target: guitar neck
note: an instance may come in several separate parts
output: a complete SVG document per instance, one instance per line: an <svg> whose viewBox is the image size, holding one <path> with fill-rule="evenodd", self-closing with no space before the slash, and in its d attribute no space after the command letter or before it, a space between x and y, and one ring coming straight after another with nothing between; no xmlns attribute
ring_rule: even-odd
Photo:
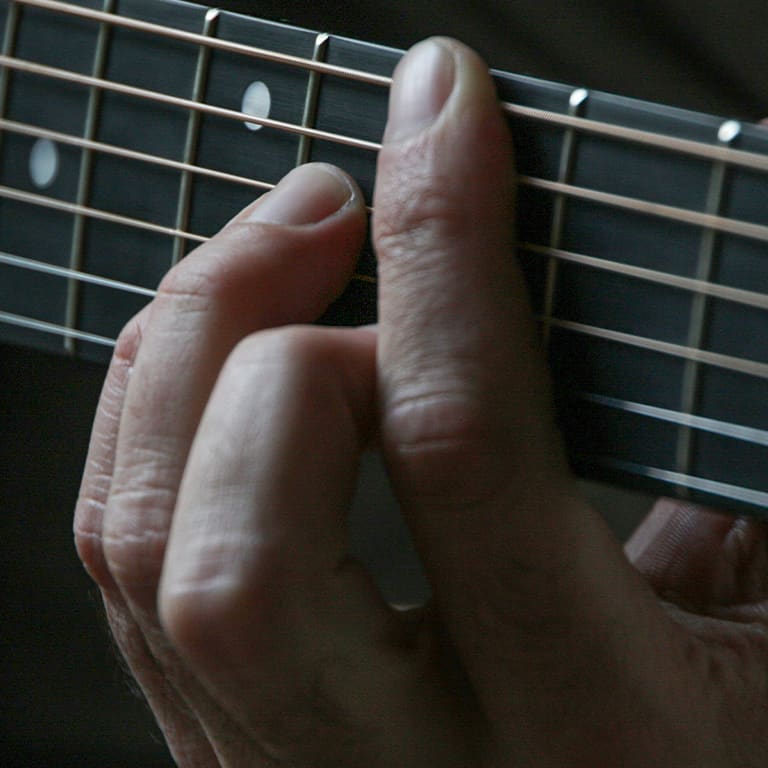
<svg viewBox="0 0 768 768"><path fill-rule="evenodd" d="M0 339L104 362L123 323L148 301L165 271L296 164L310 160L339 164L352 173L371 202L377 148L385 122L388 82L400 51L168 0L81 0L66 5L53 0L0 0ZM516 143L520 183L517 255L524 267L555 381L557 402L573 465L580 472L767 518L768 509L768 133L755 126L494 71ZM361 323L376 319L376 263L367 247L347 292L328 312L327 323Z"/></svg>

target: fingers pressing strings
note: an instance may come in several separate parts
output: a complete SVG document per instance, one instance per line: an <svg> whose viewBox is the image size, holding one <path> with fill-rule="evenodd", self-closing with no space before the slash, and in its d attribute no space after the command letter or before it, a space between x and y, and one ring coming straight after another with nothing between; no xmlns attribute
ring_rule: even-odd
<svg viewBox="0 0 768 768"><path fill-rule="evenodd" d="M199 721L216 732L231 728L167 644L156 614L156 592L176 493L197 421L223 360L241 338L261 327L314 319L341 289L350 275L366 223L359 192L335 170L314 166L301 169L285 180L282 190L262 199L232 222L219 236L193 254L165 279L154 302L140 318L141 333L134 326L125 330L107 380L97 418L76 519L78 545L85 564L101 586L116 635L140 684L144 687L174 751L185 750L190 739L199 744L205 737L200 725L175 738L178 723L185 720L172 691L200 714ZM213 765L211 748L199 748L193 761L185 752L184 765ZM287 274L286 264L301 262L301 269ZM270 765L259 757L250 754L251 764ZM213 743L234 743L233 739L220 738ZM227 765L242 764L245 754ZM166 691L157 683L166 680Z"/></svg>
<svg viewBox="0 0 768 768"><path fill-rule="evenodd" d="M544 368L530 317L521 275L510 257L513 183L510 141L486 67L473 53L453 42L439 39L419 44L397 68L391 95L390 116L380 156L374 210L374 237L379 259L379 384L383 449L395 490L428 571L437 604L485 710L510 729L499 737L519 751L518 729L547 722L562 690L599 676L605 656L644 659L671 631L651 592L626 561L620 547L596 513L581 498L570 475L554 423ZM619 710L597 713L594 719L571 713L587 731L598 721L620 717ZM604 680L606 688L616 687L617 680Z"/></svg>

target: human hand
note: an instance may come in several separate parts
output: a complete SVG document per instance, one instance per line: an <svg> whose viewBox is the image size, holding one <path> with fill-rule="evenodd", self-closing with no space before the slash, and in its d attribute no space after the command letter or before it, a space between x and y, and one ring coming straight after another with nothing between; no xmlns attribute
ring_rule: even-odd
<svg viewBox="0 0 768 768"><path fill-rule="evenodd" d="M768 752L768 561L764 527L665 502L659 505L627 546L630 560L578 491L567 466L550 411L547 383L519 272L510 257L513 184L510 143L485 66L459 44L444 41L419 45L397 69L376 187L374 234L379 260L380 319L376 328L334 329L298 325L317 317L349 278L365 226L361 196L339 171L313 165L298 170L167 275L155 300L122 332L102 394L75 522L78 552L101 589L115 639L151 704L177 762L183 766L548 767L763 766ZM347 555L344 524L361 451L372 442L379 446L435 595L423 610L402 613L384 603L365 571Z"/></svg>

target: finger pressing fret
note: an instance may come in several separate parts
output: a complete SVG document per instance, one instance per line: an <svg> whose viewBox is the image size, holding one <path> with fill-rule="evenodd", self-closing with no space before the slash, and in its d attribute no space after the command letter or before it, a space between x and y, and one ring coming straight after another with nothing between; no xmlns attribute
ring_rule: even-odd
<svg viewBox="0 0 768 768"><path fill-rule="evenodd" d="M372 189L387 86L399 52L185 5L184 29L140 19L92 9L51 0L18 0L7 7L0 65L0 153L14 158L0 179L0 269L23 290L0 288L0 325L33 329L37 334L110 346L130 293L139 302L151 297L160 275L194 243L201 243L254 194L268 190L294 163L319 159L349 168L366 194ZM738 344L738 338L763 333L768 299L763 260L768 224L760 204L768 184L768 157L762 132L747 125L731 147L714 144L721 120L624 100L593 92L579 113L566 114L571 88L496 73L496 85L519 148L518 202L522 214L516 247L526 268L534 303L553 333L552 363L562 370L568 347L589 351L574 378L558 382L564 401L582 392L594 399L572 432L602 437L607 410L697 430L764 449L742 431L762 428L760 405L727 413L678 407L676 380L662 381L654 367L668 371L685 364L706 366L707 387L728 388L718 377L725 374L764 383L768 368L762 349ZM70 57L21 43L44 22L43 36L69 30L67 18L93 22L91 38L108 39L110 67L96 67L98 45ZM367 248L341 311L347 322L370 322L375 315L376 262ZM707 336L687 344L688 306L707 296L716 322L741 323L737 337ZM98 122L81 130L56 111L67 107L58 83L75 83L72 91L101 111ZM43 142L62 158L58 179L44 184L31 173L32 150ZM52 293L78 296L60 316L53 308L59 299L32 306L29 274L46 281ZM704 200L711 163L725 166L723 207L709 208ZM703 240L713 243L714 269L703 277L690 265ZM623 385L614 390L610 370L625 378L653 378L647 400ZM539 303L541 275L548 264L561 270L549 305ZM697 487L698 464L677 474L695 479L683 482L657 473L650 475L673 487ZM244 97L251 85L265 88L274 108L254 106ZM572 172L561 179L558 162L566 136L572 139ZM649 370L622 374L622 357L651 360ZM128 66L137 43L150 60L142 74ZM72 222L80 227L81 245L61 253ZM59 222L61 234L51 241L37 221ZM41 111L23 103L41 97L50 99L49 109ZM291 51L275 51L235 40L265 42ZM557 209L561 233L554 241L550 232ZM749 494L727 492L724 497L749 502ZM316 59L311 47L321 40L328 45ZM125 131L125 119L135 120L142 130ZM608 464L624 460L608 446ZM163 67L178 73L173 79L155 74ZM88 345L71 352L99 357ZM27 342L28 336L6 333L2 338ZM36 7L36 14L17 13L16 7ZM313 99L309 118L300 108ZM630 406L614 407L605 397ZM627 463L618 472L632 474Z"/></svg>

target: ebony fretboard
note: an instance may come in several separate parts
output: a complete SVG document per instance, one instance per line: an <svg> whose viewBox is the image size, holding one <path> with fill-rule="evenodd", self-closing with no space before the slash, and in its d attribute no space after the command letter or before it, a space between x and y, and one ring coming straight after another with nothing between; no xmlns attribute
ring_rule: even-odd
<svg viewBox="0 0 768 768"><path fill-rule="evenodd" d="M169 0L110 0L73 3L89 13L77 16L46 0L0 1L0 340L105 361L118 330L149 298L164 271L299 161L320 159L349 169L370 197L388 90L370 78L353 79L337 71L307 69L300 61L268 60L248 49L258 48L373 75L389 76L401 55L398 51ZM500 98L509 104L521 178L518 257L522 260L549 353L564 430L574 464L580 471L768 517L768 131L718 118L496 72ZM361 258L356 279L326 319L332 322L370 322L375 316L375 261L369 250ZM189 34L173 35L142 24L125 27L120 19L134 19ZM241 113L255 110L268 124L247 126Z"/></svg>

